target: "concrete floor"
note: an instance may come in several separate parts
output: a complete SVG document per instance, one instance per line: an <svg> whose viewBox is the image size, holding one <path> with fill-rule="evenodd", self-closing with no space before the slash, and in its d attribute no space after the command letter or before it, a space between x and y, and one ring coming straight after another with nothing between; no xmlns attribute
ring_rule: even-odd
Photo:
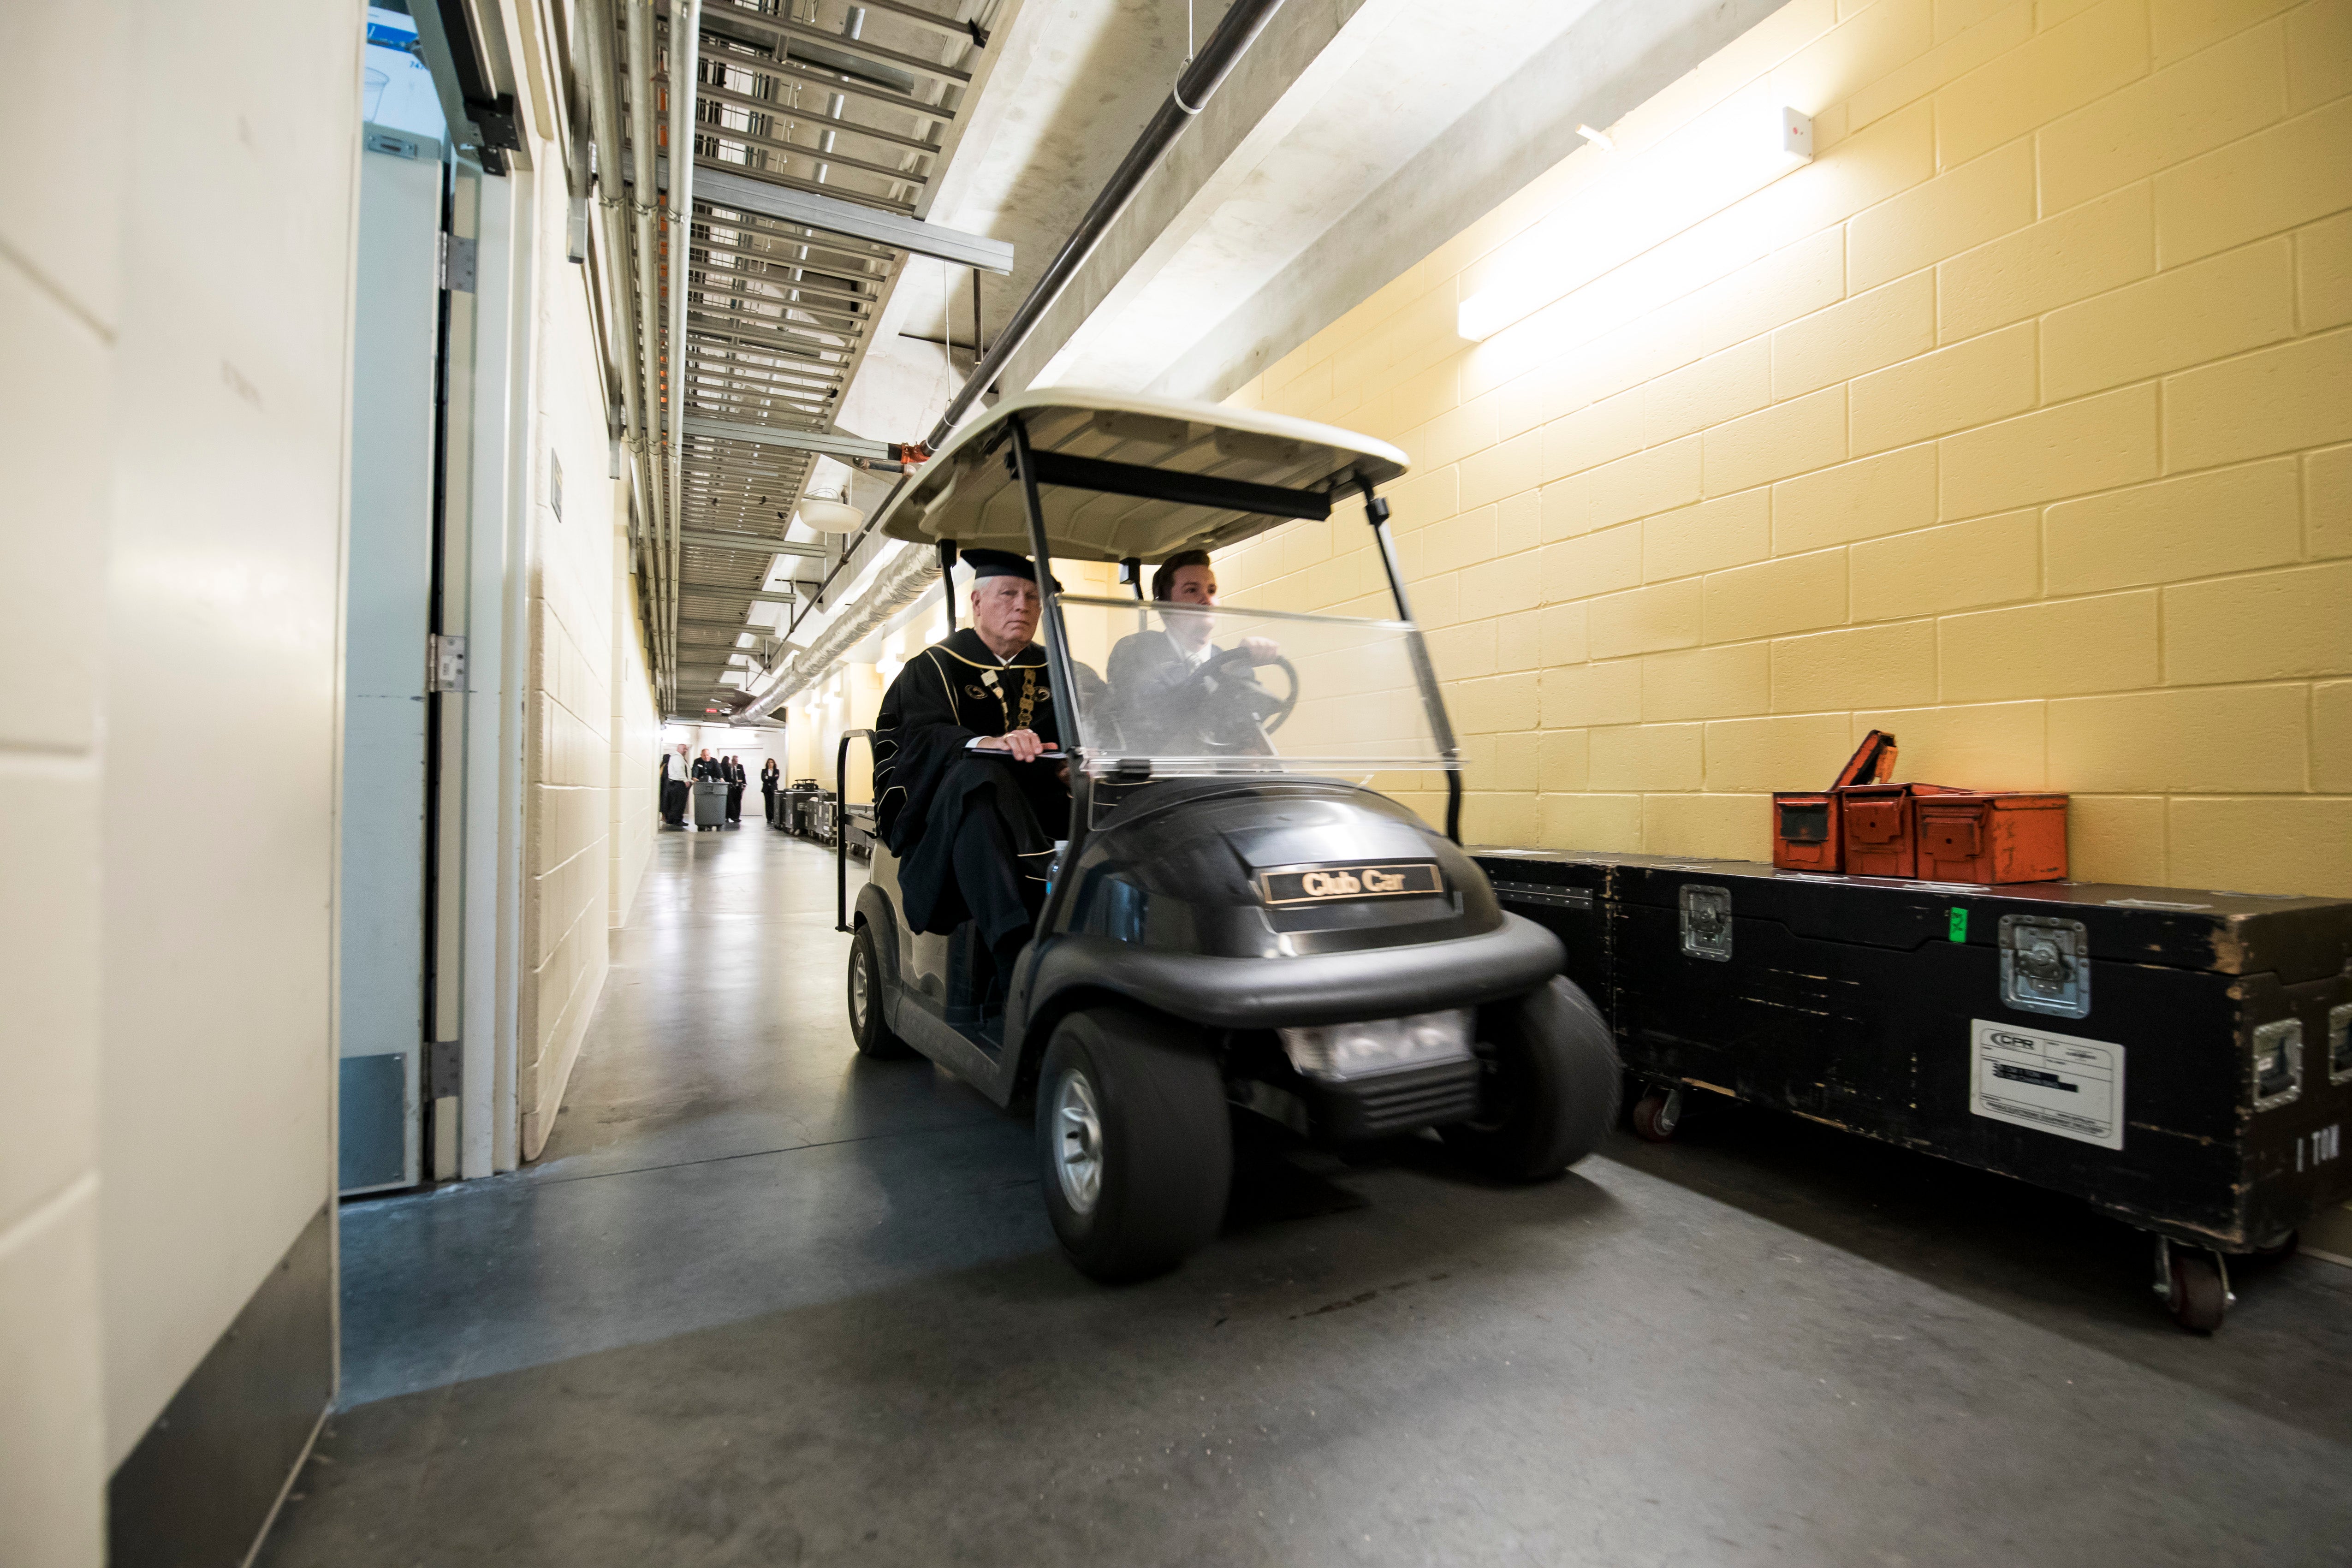
<svg viewBox="0 0 2352 1568"><path fill-rule="evenodd" d="M2143 1239L2058 1198L1780 1118L1721 1107L1664 1148L1621 1138L1561 1182L1517 1190L1477 1184L1424 1143L1259 1171L1223 1239L1167 1279L1115 1291L1090 1285L1058 1258L1037 1197L1027 1129L925 1063L864 1063L847 1044L830 856L749 823L740 833L664 835L543 1161L520 1174L343 1209L344 1398L259 1559L266 1565L942 1564L2347 1563L2352 1547L2352 1271L2299 1258L2245 1276L2230 1324L2210 1342L2181 1335L2152 1301Z"/></svg>

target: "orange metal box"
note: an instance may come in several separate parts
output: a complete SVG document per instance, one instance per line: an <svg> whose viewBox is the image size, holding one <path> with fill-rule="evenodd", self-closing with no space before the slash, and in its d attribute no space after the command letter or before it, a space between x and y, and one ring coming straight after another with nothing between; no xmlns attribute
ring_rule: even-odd
<svg viewBox="0 0 2352 1568"><path fill-rule="evenodd" d="M1833 792L1774 793L1774 867L1782 869L1836 873L1843 869L1843 836L1838 799Z"/></svg>
<svg viewBox="0 0 2352 1568"><path fill-rule="evenodd" d="M1844 873L1854 876L1907 878L1917 877L1916 797L1952 795L1968 793L1947 786L1909 783L1848 785L1838 790L1843 844Z"/></svg>
<svg viewBox="0 0 2352 1568"><path fill-rule="evenodd" d="M1990 792L1936 795L1915 801L1917 877L1936 880L2000 884L2063 880L2067 875L2067 795L2061 794Z"/></svg>

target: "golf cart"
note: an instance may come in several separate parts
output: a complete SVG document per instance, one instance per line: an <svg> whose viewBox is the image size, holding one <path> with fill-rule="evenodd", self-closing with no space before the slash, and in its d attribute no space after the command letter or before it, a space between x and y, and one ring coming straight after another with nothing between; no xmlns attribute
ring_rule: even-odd
<svg viewBox="0 0 2352 1568"><path fill-rule="evenodd" d="M896 858L879 843L852 910L842 860L840 928L854 934L847 1001L857 1049L873 1058L920 1053L1009 1108L1034 1092L1042 1186L1054 1227L1077 1268L1102 1280L1140 1278L1170 1268L1215 1236L1233 1179L1233 1118L1255 1117L1317 1142L1349 1142L1433 1128L1468 1164L1506 1181L1550 1177L1596 1147L1618 1109L1619 1068L1610 1032L1587 998L1563 977L1557 938L1500 908L1485 875L1459 847L1460 758L1422 636L1412 621L1378 489L1407 467L1395 447L1320 425L1241 409L1050 388L1007 399L955 437L885 505L879 530L937 549L945 571L960 549L996 547L1046 560L1118 561L1134 599L1044 592L1040 628L1073 802L1034 936L1000 984L970 923L950 936L912 932L903 921ZM1294 520L1328 521L1348 500L1360 500L1377 543L1396 618L1295 614L1143 601L1142 568L1183 550L1223 548ZM1135 637L1171 640L1202 660L1181 687L1121 691L1119 646ZM1447 831L1441 835L1369 782L1407 786L1444 778Z"/></svg>

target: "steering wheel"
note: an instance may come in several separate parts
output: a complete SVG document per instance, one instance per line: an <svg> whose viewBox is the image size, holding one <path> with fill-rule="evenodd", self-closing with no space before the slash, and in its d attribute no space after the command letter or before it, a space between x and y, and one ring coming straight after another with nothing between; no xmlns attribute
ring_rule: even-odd
<svg viewBox="0 0 2352 1568"><path fill-rule="evenodd" d="M1300 694L1300 680L1296 668L1286 658L1278 655L1270 662L1284 672L1287 679L1288 689L1286 695L1277 700L1275 707L1259 716L1260 726L1267 734L1279 730L1297 706Z"/></svg>
<svg viewBox="0 0 2352 1568"><path fill-rule="evenodd" d="M1204 713L1211 750L1256 752L1269 745L1267 737L1287 719L1299 699L1300 684L1297 670L1287 658L1277 656L1268 662L1282 668L1288 678L1288 692L1277 699L1255 678L1255 668L1237 649L1202 672L1204 676L1213 668L1219 679Z"/></svg>

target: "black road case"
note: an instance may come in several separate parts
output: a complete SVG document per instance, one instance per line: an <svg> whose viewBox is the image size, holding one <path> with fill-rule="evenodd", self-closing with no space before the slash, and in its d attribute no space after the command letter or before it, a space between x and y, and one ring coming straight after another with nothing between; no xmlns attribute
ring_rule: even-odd
<svg viewBox="0 0 2352 1568"><path fill-rule="evenodd" d="M1757 863L1651 857L1478 851L1507 907L1552 926L1571 951L1571 973L1610 1014L1628 1070L1658 1087L1635 1109L1638 1131L1670 1134L1679 1089L1705 1089L2070 1194L2158 1237L2159 1286L2188 1326L2210 1330L2227 1301L2225 1255L2276 1248L2315 1211L2352 1195L2342 1133L2352 1114L2352 901L2075 883L1983 887L1780 871Z"/></svg>

